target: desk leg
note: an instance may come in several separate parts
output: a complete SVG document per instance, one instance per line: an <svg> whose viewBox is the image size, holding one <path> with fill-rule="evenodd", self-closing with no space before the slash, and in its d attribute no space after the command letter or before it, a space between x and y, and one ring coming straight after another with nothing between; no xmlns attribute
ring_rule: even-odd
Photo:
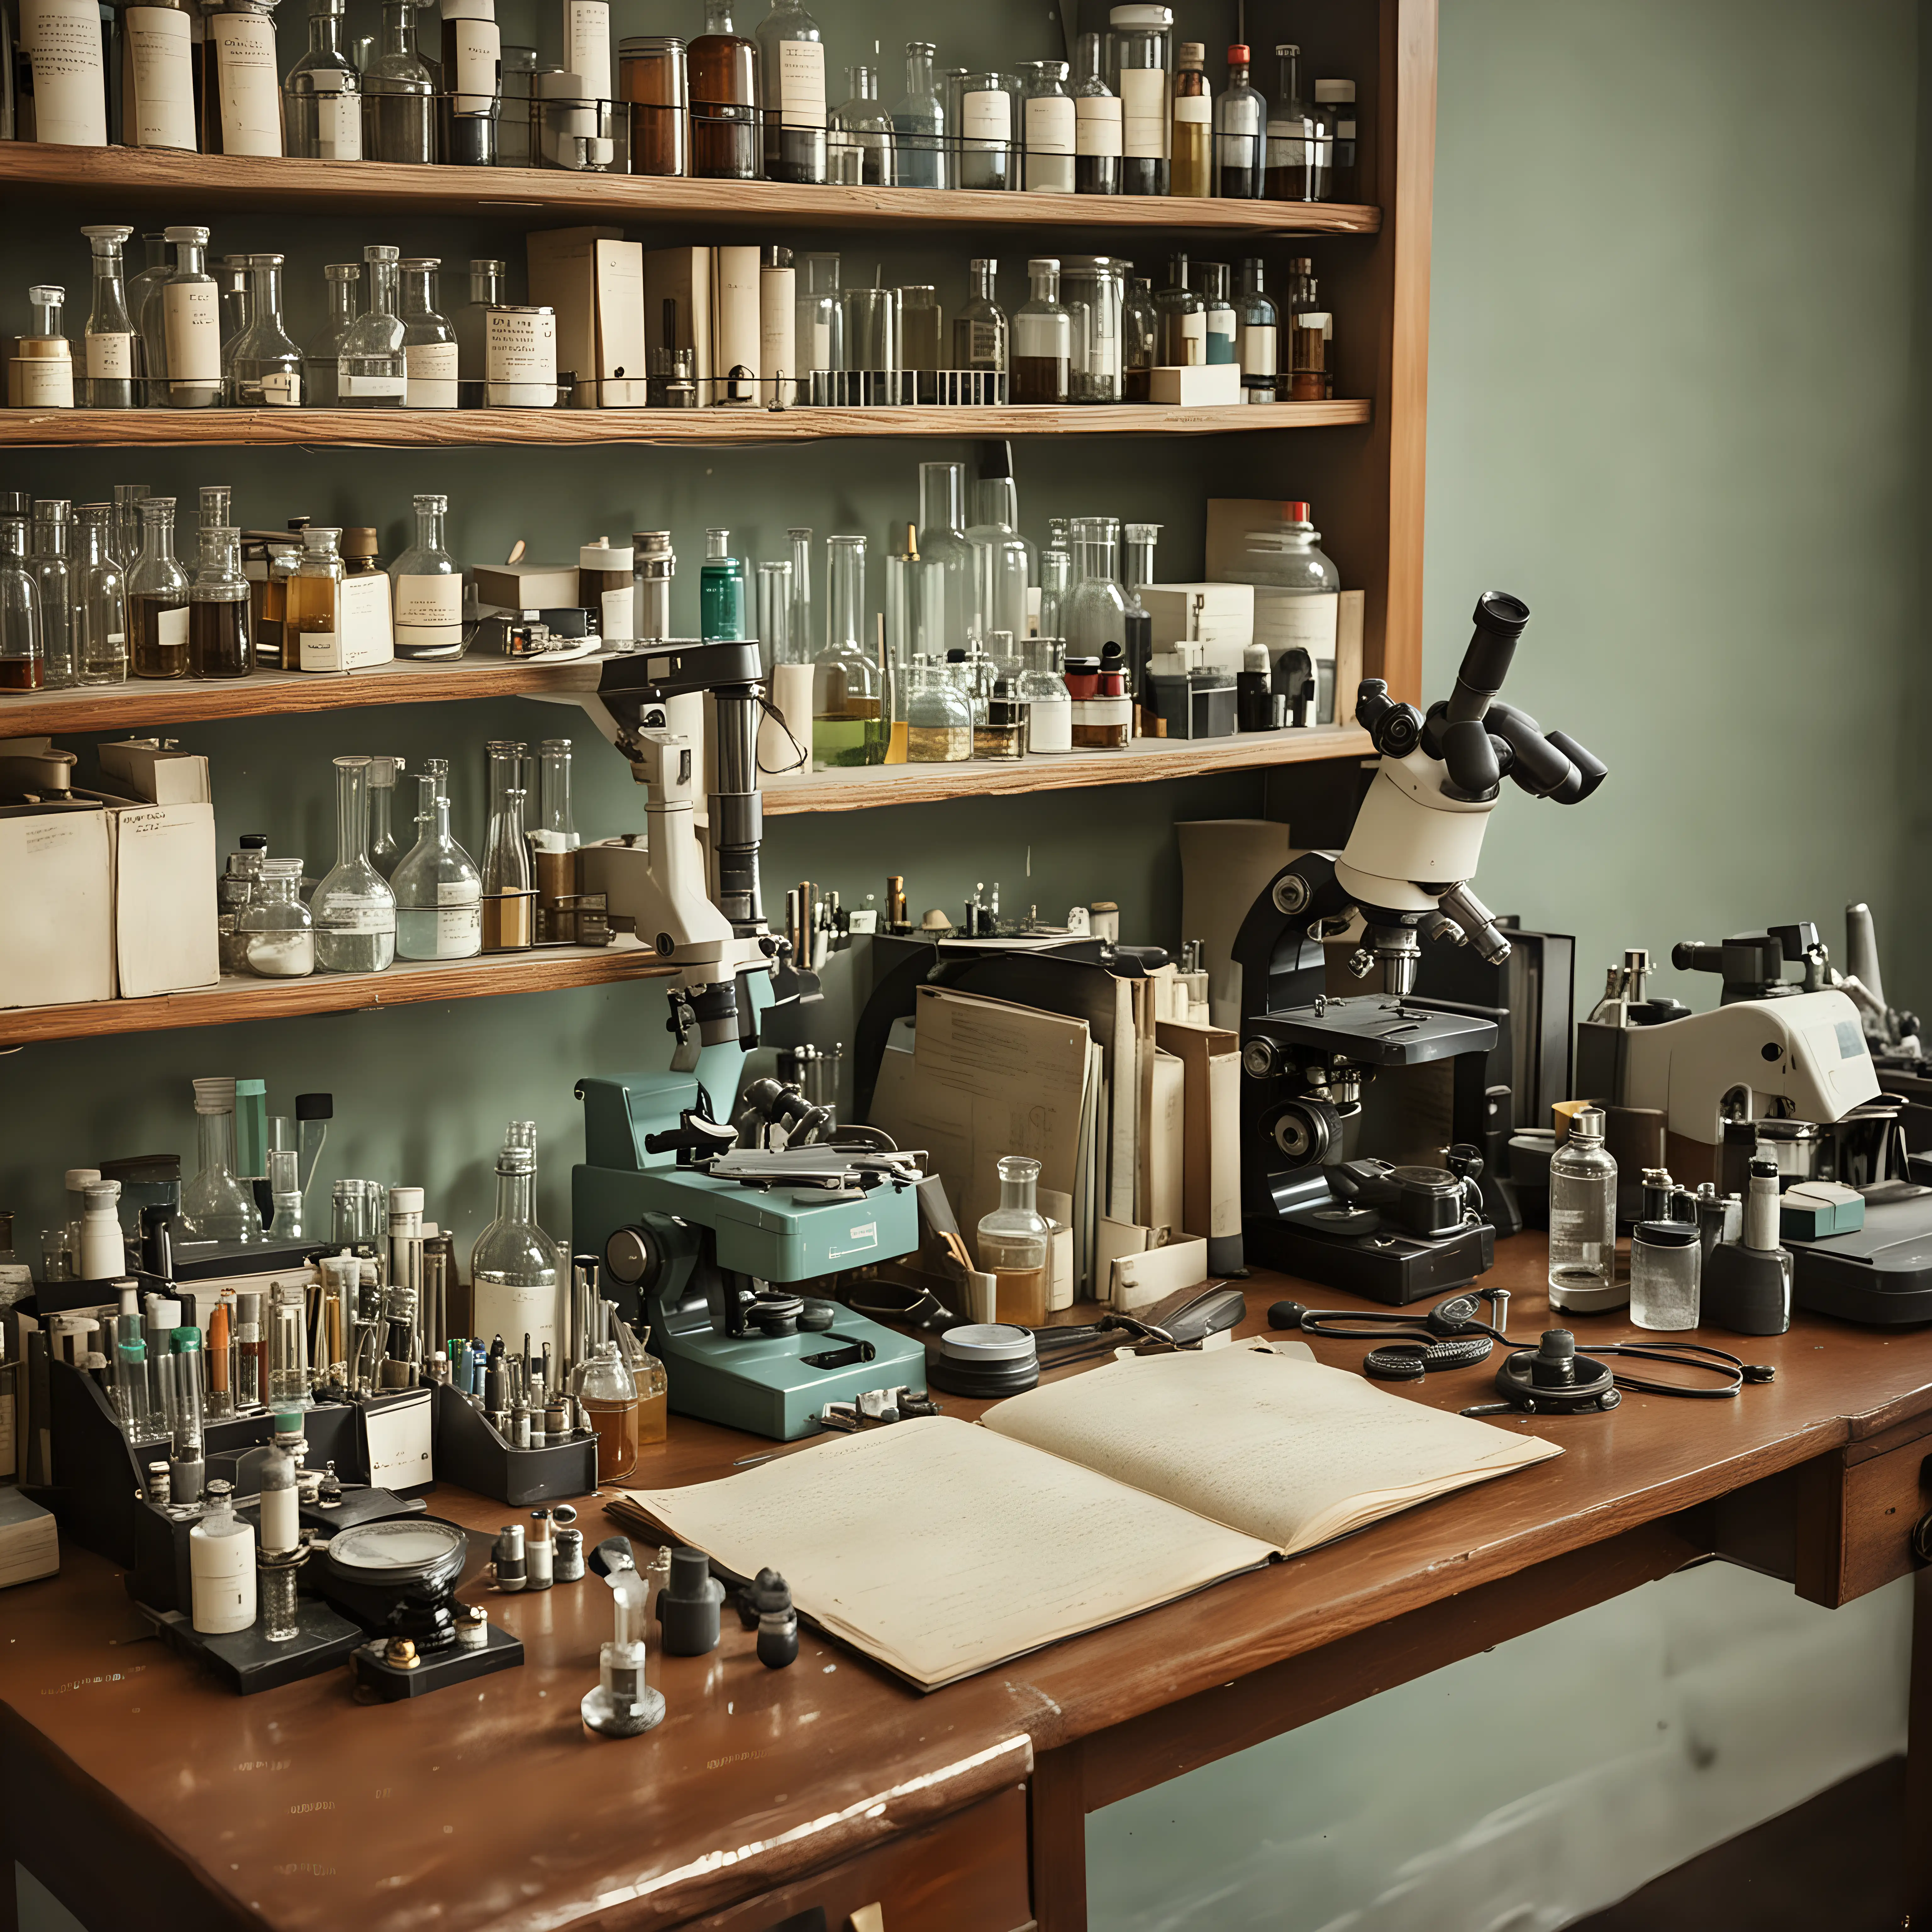
<svg viewBox="0 0 1932 1932"><path fill-rule="evenodd" d="M1905 1845L1908 1911L1911 1924L1932 1924L1932 1568L1922 1568L1915 1574L1912 1652L1909 1699Z"/></svg>
<svg viewBox="0 0 1932 1932"><path fill-rule="evenodd" d="M1039 1932L1087 1932L1083 1742L1076 1742L1037 1754L1029 1786L1030 1852L1033 1913Z"/></svg>

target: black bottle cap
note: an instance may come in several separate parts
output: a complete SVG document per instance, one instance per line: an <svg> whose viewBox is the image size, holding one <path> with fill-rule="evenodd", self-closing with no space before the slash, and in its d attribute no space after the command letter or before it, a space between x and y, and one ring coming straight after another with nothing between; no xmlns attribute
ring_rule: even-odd
<svg viewBox="0 0 1932 1932"><path fill-rule="evenodd" d="M244 850L266 850L269 842L268 835L259 832L242 834L238 842L238 849Z"/></svg>
<svg viewBox="0 0 1932 1932"><path fill-rule="evenodd" d="M333 1095L325 1092L297 1095L296 1100L296 1117L298 1120L327 1120L333 1118Z"/></svg>

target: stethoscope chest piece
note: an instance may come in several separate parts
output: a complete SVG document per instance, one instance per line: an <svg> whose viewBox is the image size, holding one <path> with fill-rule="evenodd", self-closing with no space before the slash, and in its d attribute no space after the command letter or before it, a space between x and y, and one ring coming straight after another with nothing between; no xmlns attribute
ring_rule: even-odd
<svg viewBox="0 0 1932 1932"><path fill-rule="evenodd" d="M1609 1364L1576 1352L1574 1337L1568 1330L1558 1329L1546 1331L1537 1350L1521 1349L1508 1357L1498 1370L1496 1388L1508 1408L1529 1414L1564 1414L1612 1410L1622 1400ZM1485 1412L1496 1412L1498 1406L1485 1406Z"/></svg>

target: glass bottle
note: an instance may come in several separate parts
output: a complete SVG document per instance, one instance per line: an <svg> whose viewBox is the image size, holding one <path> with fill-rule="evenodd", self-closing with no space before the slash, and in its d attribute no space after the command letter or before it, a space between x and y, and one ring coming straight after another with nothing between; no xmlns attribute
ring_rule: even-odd
<svg viewBox="0 0 1932 1932"><path fill-rule="evenodd" d="M638 1394L638 1438L641 1446L665 1441L668 1430L668 1376L662 1362L641 1346L628 1367Z"/></svg>
<svg viewBox="0 0 1932 1932"><path fill-rule="evenodd" d="M70 560L71 505L67 500L43 500L34 502L28 568L36 585L40 613L43 664L41 683L44 688L69 688L80 682L74 635L74 574Z"/></svg>
<svg viewBox="0 0 1932 1932"><path fill-rule="evenodd" d="M205 269L205 252L210 232L205 227L181 226L165 230L165 237L176 250L176 267L159 290L160 368L165 376L160 395L166 406L188 409L218 406L223 397L220 308L217 284Z"/></svg>
<svg viewBox="0 0 1932 1932"><path fill-rule="evenodd" d="M492 166L498 164L498 130L501 110L502 44L493 0L447 0L440 9L441 86L438 98L441 161L451 165Z"/></svg>
<svg viewBox="0 0 1932 1932"><path fill-rule="evenodd" d="M527 1334L530 1351L540 1355L547 1347L556 1354L556 1294L562 1257L560 1250L536 1222L535 1208L536 1150L533 1144L506 1144L496 1161L497 1191L496 1217L477 1238L470 1260L473 1289L472 1325L478 1337L502 1337L511 1348L520 1348Z"/></svg>
<svg viewBox="0 0 1932 1932"><path fill-rule="evenodd" d="M936 87L933 64L937 47L933 43L913 41L906 44L906 92L891 110L896 137L899 186L932 189L944 186L946 180L945 140L948 131L944 104Z"/></svg>
<svg viewBox="0 0 1932 1932"><path fill-rule="evenodd" d="M1060 263L1058 258L1042 257L1028 261L1029 299L1015 312L1012 328L1010 400L1016 404L1064 404L1068 401L1071 357L1071 317L1059 300Z"/></svg>
<svg viewBox="0 0 1932 1932"><path fill-rule="evenodd" d="M1319 199L1318 134L1315 115L1302 96L1299 70L1299 46L1283 44L1275 49L1280 64L1280 89L1266 122L1264 198L1276 202L1305 202Z"/></svg>
<svg viewBox="0 0 1932 1932"><path fill-rule="evenodd" d="M992 681L984 718L976 718L973 740L974 758L983 760L1018 760L1024 753L1026 707L1018 693L1020 674L1016 671L1010 674L998 676ZM994 633L994 646L1011 644L1004 633Z"/></svg>
<svg viewBox="0 0 1932 1932"><path fill-rule="evenodd" d="M1268 112L1268 101L1252 82L1250 48L1238 44L1228 50L1228 82L1214 108L1214 194L1222 198L1257 199L1262 195Z"/></svg>
<svg viewBox="0 0 1932 1932"><path fill-rule="evenodd" d="M236 916L236 932L242 957L249 970L262 977L292 978L312 975L316 966L316 943L313 916L299 897L303 861L298 857L262 860L258 885L248 904ZM276 1231L283 1233L278 1213Z"/></svg>
<svg viewBox="0 0 1932 1932"><path fill-rule="evenodd" d="M143 526L140 504L151 494L149 486L141 484L116 484L112 487L114 518L112 545L114 556L125 570L130 570L140 559L142 548Z"/></svg>
<svg viewBox="0 0 1932 1932"><path fill-rule="evenodd" d="M188 579L176 560L173 544L176 499L150 496L142 500L142 546L140 557L127 579L127 611L134 674L136 678L168 680L184 677L188 670Z"/></svg>
<svg viewBox="0 0 1932 1932"><path fill-rule="evenodd" d="M908 763L964 762L973 757L974 721L970 700L940 665L924 658L916 658L907 668L906 756Z"/></svg>
<svg viewBox="0 0 1932 1932"><path fill-rule="evenodd" d="M1018 690L1025 707L1025 749L1028 754L1063 754L1072 750L1072 703L1064 674L1065 646L1058 638L1042 635L1028 641L1028 664Z"/></svg>
<svg viewBox="0 0 1932 1932"><path fill-rule="evenodd" d="M469 262L469 302L452 318L458 352L458 406L472 408L484 405L488 362L488 316L490 309L505 304L506 266L502 260L478 259Z"/></svg>
<svg viewBox="0 0 1932 1932"><path fill-rule="evenodd" d="M760 176L762 148L758 122L758 52L753 41L735 32L731 0L706 0L704 32L691 41L687 50L692 120L691 172L694 177L750 180Z"/></svg>
<svg viewBox="0 0 1932 1932"><path fill-rule="evenodd" d="M1206 362L1210 364L1234 364L1238 359L1238 316L1229 297L1229 272L1226 264L1208 262L1200 266L1203 282L1202 296L1204 311Z"/></svg>
<svg viewBox="0 0 1932 1932"><path fill-rule="evenodd" d="M586 1367L578 1392L597 1438L596 1479L600 1484L620 1479L635 1470L639 1450L639 1390L631 1372L622 1359L614 1342L604 1342Z"/></svg>
<svg viewBox="0 0 1932 1932"><path fill-rule="evenodd" d="M121 92L118 135L121 144L133 147L172 148L194 154L197 149L195 106L194 39L196 20L193 9L164 3L124 6L120 11Z"/></svg>
<svg viewBox="0 0 1932 1932"><path fill-rule="evenodd" d="M703 642L736 641L746 638L746 596L745 566L742 560L730 554L730 530L715 527L706 531L707 554L700 571L700 635Z"/></svg>
<svg viewBox="0 0 1932 1932"><path fill-rule="evenodd" d="M892 119L880 99L878 68L867 63L848 68L848 99L832 114L828 142L828 176L832 182L849 185L892 186L898 182L895 134Z"/></svg>
<svg viewBox="0 0 1932 1932"><path fill-rule="evenodd" d="M203 153L280 158L285 152L274 18L276 0L220 0L220 4L205 8L197 32L206 35L201 49L200 119Z"/></svg>
<svg viewBox="0 0 1932 1932"><path fill-rule="evenodd" d="M1176 198L1204 198L1213 192L1213 102L1205 70L1205 47L1203 43L1182 43L1174 80L1172 106L1172 148L1169 193Z"/></svg>
<svg viewBox="0 0 1932 1932"><path fill-rule="evenodd" d="M1572 1115L1568 1135L1550 1160L1548 1283L1552 1310L1569 1305L1562 1298L1567 1292L1581 1292L1595 1296L1613 1288L1616 1280L1617 1162L1604 1145L1604 1114L1590 1107Z"/></svg>
<svg viewBox="0 0 1932 1932"><path fill-rule="evenodd" d="M1023 187L1028 192L1072 193L1076 188L1077 109L1066 86L1070 70L1065 62L1048 60L1031 63L1022 105Z"/></svg>
<svg viewBox="0 0 1932 1932"><path fill-rule="evenodd" d="M340 357L358 316L361 265L352 263L328 264L324 268L328 308L328 321L308 352L306 363L310 402L315 407L340 406L344 400L340 388Z"/></svg>
<svg viewBox="0 0 1932 1932"><path fill-rule="evenodd" d="M1234 304L1237 324L1237 354L1241 371L1244 403L1269 404L1276 400L1279 364L1278 310L1266 290L1264 266L1261 258L1250 256L1241 262L1240 292Z"/></svg>
<svg viewBox="0 0 1932 1932"><path fill-rule="evenodd" d="M1000 1205L980 1220L975 1245L980 1268L995 1276L995 1321L1024 1327L1036 1327L1046 1322L1050 1278L1051 1227L1036 1208L1035 1196L1041 1162L1026 1156L1008 1156L998 1162L1000 1190Z"/></svg>
<svg viewBox="0 0 1932 1932"><path fill-rule="evenodd" d="M862 643L866 539L862 536L841 534L828 538L829 600L826 646L813 658L813 769L822 771L884 764L890 724L884 701L883 671Z"/></svg>
<svg viewBox="0 0 1932 1932"><path fill-rule="evenodd" d="M111 542L114 513L111 504L83 504L77 507L74 591L74 652L80 683L86 687L124 682L128 674L125 572L112 553Z"/></svg>
<svg viewBox="0 0 1932 1932"><path fill-rule="evenodd" d="M1152 620L1139 594L1143 586L1155 580L1155 555L1162 525L1147 523L1128 523L1124 528L1122 584L1126 628L1124 644L1131 690L1137 695L1145 695L1152 650Z"/></svg>
<svg viewBox="0 0 1932 1932"><path fill-rule="evenodd" d="M1169 193L1169 71L1173 15L1166 5L1134 4L1113 7L1109 14L1109 66L1114 89L1120 96L1123 126L1122 192L1130 195L1163 196Z"/></svg>
<svg viewBox="0 0 1932 1932"><path fill-rule="evenodd" d="M1288 400L1321 400L1333 394L1333 373L1329 365L1332 334L1332 315L1322 307L1318 282L1310 258L1292 259L1287 302L1289 338L1286 385Z"/></svg>
<svg viewBox="0 0 1932 1932"><path fill-rule="evenodd" d="M86 226L80 232L89 240L92 256L92 296L82 340L82 405L92 408L126 408L136 406L137 355L124 280L124 245L134 232L125 225Z"/></svg>
<svg viewBox="0 0 1932 1932"><path fill-rule="evenodd" d="M1011 82L1000 72L968 73L960 82L956 185L965 190L1002 192L1018 186L1016 150L1012 128L1013 97Z"/></svg>
<svg viewBox="0 0 1932 1932"><path fill-rule="evenodd" d="M248 675L253 668L248 584L240 568L240 530L234 527L212 526L200 531L200 553L196 573L190 586L188 660L190 676L204 680L232 679Z"/></svg>
<svg viewBox="0 0 1932 1932"><path fill-rule="evenodd" d="M823 38L818 22L798 0L771 0L770 10L757 28L765 113L764 149L766 176L771 179L817 184L826 182L827 164L826 81Z"/></svg>
<svg viewBox="0 0 1932 1932"><path fill-rule="evenodd" d="M448 498L440 494L422 494L412 499L416 528L413 542L389 566L394 598L394 646L399 658L442 658L460 656L463 647L463 579L461 569L445 546L444 526Z"/></svg>
<svg viewBox="0 0 1932 1932"><path fill-rule="evenodd" d="M382 163L425 164L436 160L434 115L434 80L415 46L416 0L382 0L380 51L364 67L362 78L364 106L364 149L368 159Z"/></svg>
<svg viewBox="0 0 1932 1932"><path fill-rule="evenodd" d="M401 262L401 315L406 372L405 406L413 409L455 409L458 400L458 350L454 333L448 321L437 311L440 258L416 258Z"/></svg>
<svg viewBox="0 0 1932 1932"><path fill-rule="evenodd" d="M795 330L796 352L808 400L811 392L810 379L843 368L843 313L841 297L841 260L837 254L806 253L796 259L797 308Z"/></svg>
<svg viewBox="0 0 1932 1932"><path fill-rule="evenodd" d="M257 254L244 257L250 284L249 322L233 343L228 372L230 392L236 407L299 406L309 400L306 361L299 346L286 332L282 313L281 278L284 256L279 254Z"/></svg>
<svg viewBox="0 0 1932 1932"><path fill-rule="evenodd" d="M1108 644L1124 653L1126 638L1126 604L1118 578L1119 520L1109 516L1074 518L1070 526L1074 563L1073 581L1064 608L1063 628L1068 656L1101 659Z"/></svg>
<svg viewBox="0 0 1932 1932"><path fill-rule="evenodd" d="M790 625L792 566L789 560L767 560L759 562L755 584L757 635L760 644L762 668L768 674L776 666L794 662Z"/></svg>
<svg viewBox="0 0 1932 1932"><path fill-rule="evenodd" d="M324 970L370 972L384 970L393 962L396 946L396 903L393 892L370 860L368 774L371 760L365 755L349 755L334 760L337 786L338 862L316 886L310 902L316 927L318 964Z"/></svg>
<svg viewBox="0 0 1932 1932"><path fill-rule="evenodd" d="M1360 199L1356 84L1350 80L1318 80L1315 86L1316 113L1318 122L1318 199L1356 203Z"/></svg>
<svg viewBox="0 0 1932 1932"><path fill-rule="evenodd" d="M343 50L340 36L346 0L309 0L307 50L292 64L284 85L284 121L286 152L290 157L349 160L363 158L363 110L362 74Z"/></svg>
<svg viewBox="0 0 1932 1932"><path fill-rule="evenodd" d="M981 445L974 499L976 520L964 533L975 551L978 600L982 632L989 638L1004 632L1010 639L1022 639L1027 634L1028 589L1036 568L1032 548L1020 534L1018 508L1010 442L994 440Z"/></svg>
<svg viewBox="0 0 1932 1932"><path fill-rule="evenodd" d="M1161 324L1160 362L1163 367L1201 366L1207 361L1207 310L1203 297L1191 286L1190 258L1178 253L1170 259L1168 283L1154 298Z"/></svg>
<svg viewBox="0 0 1932 1932"><path fill-rule="evenodd" d="M1105 79L1101 35L1094 32L1082 34L1077 44L1078 74L1072 91L1076 115L1075 189L1078 193L1112 195L1121 193L1123 127L1120 100Z"/></svg>
<svg viewBox="0 0 1932 1932"><path fill-rule="evenodd" d="M804 664L811 662L823 635L817 621L812 563L813 531L810 526L789 526L786 533L790 549L790 602L788 628L792 651L791 662Z"/></svg>
<svg viewBox="0 0 1932 1932"><path fill-rule="evenodd" d="M572 743L567 739L543 740L539 746L539 821L530 836L532 848L538 851L569 852L578 850L583 842L574 825L572 798Z"/></svg>
<svg viewBox="0 0 1932 1932"><path fill-rule="evenodd" d="M978 257L969 263L969 297L953 320L951 368L958 370L976 370L1004 376L1009 368L1009 330L1007 320L995 298L998 260Z"/></svg>
<svg viewBox="0 0 1932 1932"><path fill-rule="evenodd" d="M953 649L963 650L980 632L976 554L964 531L964 465L958 463L939 462L920 464L921 526L919 533L914 637L919 654L940 661Z"/></svg>
<svg viewBox="0 0 1932 1932"><path fill-rule="evenodd" d="M1049 542L1039 554L1040 602L1037 634L1042 638L1064 639L1064 602L1072 581L1072 556L1068 544L1068 519L1057 518L1048 519Z"/></svg>
<svg viewBox="0 0 1932 1932"><path fill-rule="evenodd" d="M1249 532L1242 555L1223 573L1230 580L1255 584L1255 635L1265 641L1275 662L1288 648L1298 646L1307 650L1317 673L1317 722L1332 723L1335 715L1335 666L1340 580L1336 566L1319 548L1321 533L1312 527L1308 503L1297 500L1286 503L1280 523Z"/></svg>
<svg viewBox="0 0 1932 1932"><path fill-rule="evenodd" d="M199 1166L194 1179L182 1186L180 1208L184 1232L191 1239L247 1244L260 1239L260 1216L250 1188L237 1174L235 1122L236 1082L232 1078L202 1078L192 1082L199 1133Z"/></svg>
<svg viewBox="0 0 1932 1932"><path fill-rule="evenodd" d="M0 691L38 690L42 688L44 673L41 616L38 588L27 568L28 526L24 518L10 514L0 516Z"/></svg>
<svg viewBox="0 0 1932 1932"><path fill-rule="evenodd" d="M1160 314L1154 300L1150 278L1130 277L1123 311L1123 396L1126 402L1148 402L1150 394L1150 371L1160 361L1161 328Z"/></svg>
<svg viewBox="0 0 1932 1932"><path fill-rule="evenodd" d="M283 626L283 669L335 669L339 658L340 586L346 574L338 548L340 532L337 527L310 525L303 530L302 556L286 586Z"/></svg>
<svg viewBox="0 0 1932 1932"><path fill-rule="evenodd" d="M370 307L354 322L340 347L338 385L341 404L352 407L401 407L407 394L407 368L404 326L396 312L400 250L393 245L374 244L364 248L364 260L369 268Z"/></svg>
<svg viewBox="0 0 1932 1932"><path fill-rule="evenodd" d="M524 826L523 808L526 794L522 776L527 746L517 741L496 740L486 745L488 766L488 814L482 871L484 920L483 941L485 951L526 950L532 944L534 912L533 867Z"/></svg>
<svg viewBox="0 0 1932 1932"><path fill-rule="evenodd" d="M394 796L397 779L404 769L404 760L392 755L372 756L368 775L370 798L370 835L368 855L377 871L388 880L403 854L394 835L393 820Z"/></svg>
<svg viewBox="0 0 1932 1932"><path fill-rule="evenodd" d="M159 232L142 235L145 264L141 272L129 278L127 285L127 310L134 331L137 403L144 406L158 399L149 380L160 375L158 292L172 271L165 236Z"/></svg>
<svg viewBox="0 0 1932 1932"><path fill-rule="evenodd" d="M397 951L406 960L476 957L482 951L481 874L478 866L451 835L445 761L434 760L419 777L418 841L397 865L391 880L397 904Z"/></svg>
<svg viewBox="0 0 1932 1932"><path fill-rule="evenodd" d="M13 339L11 357L8 364L8 400L10 407L63 408L75 407L74 374L71 348L62 330L65 290L53 286L34 286L27 290L32 318L28 333Z"/></svg>

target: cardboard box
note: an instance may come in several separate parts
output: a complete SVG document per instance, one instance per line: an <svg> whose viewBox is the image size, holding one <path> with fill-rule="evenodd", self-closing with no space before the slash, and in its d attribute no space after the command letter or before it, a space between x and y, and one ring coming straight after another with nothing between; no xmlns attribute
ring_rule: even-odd
<svg viewBox="0 0 1932 1932"><path fill-rule="evenodd" d="M1244 1264L1240 1202L1239 1036L1238 1033L1186 1022L1162 1021L1156 1029L1160 1050L1176 1057L1184 1068L1183 1196L1179 1225L1208 1241L1209 1270L1215 1275L1238 1274Z"/></svg>
<svg viewBox="0 0 1932 1932"><path fill-rule="evenodd" d="M1240 974L1232 961L1232 948L1242 924L1259 892L1298 852L1287 824L1263 819L1183 822L1176 826L1183 870L1183 928L1203 943L1202 964L1208 972L1210 1014L1216 1026L1238 1029L1240 1017Z"/></svg>
<svg viewBox="0 0 1932 1932"><path fill-rule="evenodd" d="M529 303L553 308L556 318L556 358L560 379L591 380L605 373L600 360L598 306L598 250L604 244L622 245L621 230L601 226L535 231L526 236Z"/></svg>
<svg viewBox="0 0 1932 1932"><path fill-rule="evenodd" d="M700 401L710 406L756 407L759 401L760 327L759 281L760 250L755 246L721 245L710 248L711 344L713 379L710 385L700 382Z"/></svg>
<svg viewBox="0 0 1932 1932"><path fill-rule="evenodd" d="M166 748L158 739L138 739L100 745L98 752L102 772L115 782L115 789L124 796L161 805L212 802L208 763L206 757Z"/></svg>
<svg viewBox="0 0 1932 1932"><path fill-rule="evenodd" d="M394 661L394 650L390 580L386 572L344 578L338 588L337 628L334 632L304 632L298 633L299 669L304 672L343 672L369 668Z"/></svg>
<svg viewBox="0 0 1932 1932"><path fill-rule="evenodd" d="M1246 584L1202 581L1144 585L1138 594L1152 622L1152 649L1161 652L1191 638L1209 648L1203 661L1213 666L1240 670L1241 652L1253 640L1254 586ZM1198 598L1202 604L1197 616L1194 606Z"/></svg>
<svg viewBox="0 0 1932 1932"><path fill-rule="evenodd" d="M213 807L207 802L129 803L109 806L114 842L114 940L116 968L120 996L133 998L214 986L220 980L216 841Z"/></svg>
<svg viewBox="0 0 1932 1932"><path fill-rule="evenodd" d="M1240 370L1236 363L1184 365L1156 365L1150 370L1149 401L1154 404L1186 406L1241 404L1244 401Z"/></svg>
<svg viewBox="0 0 1932 1932"><path fill-rule="evenodd" d="M97 800L0 808L0 1002L2 1009L109 1000L115 995L113 834L110 815ZM213 862L212 847L208 863L211 895Z"/></svg>
<svg viewBox="0 0 1932 1932"><path fill-rule="evenodd" d="M552 608L574 608L579 604L579 572L576 565L523 562L474 566L472 573L478 604L515 612Z"/></svg>

